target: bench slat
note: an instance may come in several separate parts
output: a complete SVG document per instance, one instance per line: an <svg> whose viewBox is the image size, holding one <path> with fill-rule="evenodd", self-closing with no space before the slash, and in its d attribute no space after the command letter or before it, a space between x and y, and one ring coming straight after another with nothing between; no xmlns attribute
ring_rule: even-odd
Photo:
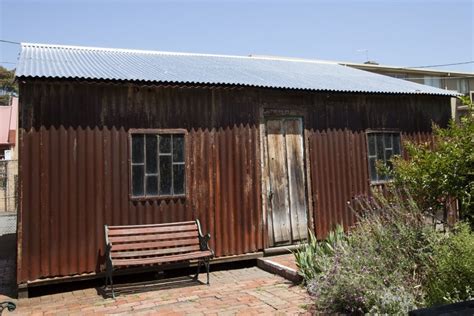
<svg viewBox="0 0 474 316"><path fill-rule="evenodd" d="M193 231L197 231L197 224L192 224L190 225L173 226L155 227L138 228L122 229L117 229L109 230L108 235L111 236L118 236L135 235L142 234L163 233L176 232Z"/></svg>
<svg viewBox="0 0 474 316"><path fill-rule="evenodd" d="M175 254L182 254L192 252L199 251L200 249L199 245L191 245L193 246L178 247L149 250L128 251L122 252L118 252L112 253L112 259L119 258L129 258L138 257L153 256L157 256Z"/></svg>
<svg viewBox="0 0 474 316"><path fill-rule="evenodd" d="M183 222L175 222L167 223L155 224L135 225L126 225L108 226L109 231L110 230L122 229L131 228L140 228L155 227L174 226L179 226L186 225L195 224L195 221L187 221Z"/></svg>
<svg viewBox="0 0 474 316"><path fill-rule="evenodd" d="M138 250L142 249L159 248L172 247L188 245L199 245L198 237L193 239L188 239L172 240L152 242L128 243L130 244L112 244L111 252L113 253L117 251L131 250L138 249Z"/></svg>
<svg viewBox="0 0 474 316"><path fill-rule="evenodd" d="M170 262L174 262L188 260L203 258L209 257L213 256L211 251L199 251L197 252L190 253L179 255L174 255L158 257L151 258L129 259L119 259L113 260L113 266L124 266L143 265L163 263Z"/></svg>
<svg viewBox="0 0 474 316"><path fill-rule="evenodd" d="M197 238L199 232L195 231L191 231L189 232L174 233L152 234L141 235L119 236L115 236L109 237L109 242L115 245L116 244L126 242L134 242L162 240L172 239L176 239L192 237Z"/></svg>

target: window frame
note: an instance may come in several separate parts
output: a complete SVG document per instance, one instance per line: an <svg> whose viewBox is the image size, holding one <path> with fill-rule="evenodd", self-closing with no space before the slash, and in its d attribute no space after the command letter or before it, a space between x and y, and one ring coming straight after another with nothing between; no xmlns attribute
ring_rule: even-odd
<svg viewBox="0 0 474 316"><path fill-rule="evenodd" d="M185 129L179 129L181 128L173 129L140 128L138 129L129 129L128 134L128 175L129 179L128 184L128 191L129 199L133 201L149 201L160 200L183 199L187 198L188 194L188 178L189 174L188 169L189 164L188 161L188 131ZM184 193L180 194L155 195L133 196L132 157L132 136L135 134L143 134L166 135L170 135L177 134L184 135L184 170L185 174L184 177Z"/></svg>
<svg viewBox="0 0 474 316"><path fill-rule="evenodd" d="M366 152L367 156L367 162L368 180L370 185L378 185L393 182L393 179L379 180L372 180L371 174L370 171L370 160L371 158L369 146L369 135L372 134L399 134L400 142L400 153L397 155L403 156L403 135L401 131L397 129L369 129L365 131L366 140L366 144L367 148ZM386 150L384 146L384 151ZM392 147L393 149L393 145L392 143ZM394 154L391 155L394 156Z"/></svg>

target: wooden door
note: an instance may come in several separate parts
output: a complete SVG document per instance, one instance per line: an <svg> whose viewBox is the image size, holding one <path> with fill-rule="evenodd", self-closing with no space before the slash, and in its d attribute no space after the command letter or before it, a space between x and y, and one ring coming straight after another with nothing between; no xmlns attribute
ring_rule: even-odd
<svg viewBox="0 0 474 316"><path fill-rule="evenodd" d="M268 228L269 238L271 246L290 244L303 240L307 238L307 212L304 157L304 144L302 118L268 118L266 121L266 132L267 158L266 171L268 175L268 182L269 186L268 195Z"/></svg>

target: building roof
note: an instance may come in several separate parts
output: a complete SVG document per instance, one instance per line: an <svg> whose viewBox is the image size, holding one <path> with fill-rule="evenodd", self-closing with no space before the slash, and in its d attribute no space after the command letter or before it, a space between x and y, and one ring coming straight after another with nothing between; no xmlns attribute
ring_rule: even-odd
<svg viewBox="0 0 474 316"><path fill-rule="evenodd" d="M338 64L345 66L348 66L366 70L370 70L377 71L377 70L397 73L398 72L418 74L424 74L434 76L436 75L444 77L453 77L474 78L474 72L466 72L446 70L424 68L408 67L395 66L379 64L368 63L364 63L344 62L339 61Z"/></svg>
<svg viewBox="0 0 474 316"><path fill-rule="evenodd" d="M239 56L179 53L72 46L23 43L15 75L20 78L56 78L131 81L165 83L231 85L306 90L375 93L422 94L454 96L456 92L436 88L372 73L340 65L335 62L269 57Z"/></svg>
<svg viewBox="0 0 474 316"><path fill-rule="evenodd" d="M17 128L18 110L18 98L12 96L11 105L9 106L0 106L0 145L12 144L15 142L15 138L12 139L11 135L15 133Z"/></svg>

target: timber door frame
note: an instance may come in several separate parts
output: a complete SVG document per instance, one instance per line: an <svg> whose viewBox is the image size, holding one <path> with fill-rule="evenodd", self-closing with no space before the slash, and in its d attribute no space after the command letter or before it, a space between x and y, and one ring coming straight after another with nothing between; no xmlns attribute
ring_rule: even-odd
<svg viewBox="0 0 474 316"><path fill-rule="evenodd" d="M262 175L261 188L263 231L264 249L275 247L273 237L269 233L270 229L273 229L271 221L269 219L269 200L270 188L268 164L268 149L266 127L266 120L271 117L274 118L297 117L301 118L303 126L303 139L305 182L306 187L305 196L307 207L307 228L315 232L313 213L313 204L311 180L310 148L309 133L306 128L307 122L307 116L306 109L297 106L293 106L270 108L266 108L261 105L259 119L260 145L260 162Z"/></svg>

